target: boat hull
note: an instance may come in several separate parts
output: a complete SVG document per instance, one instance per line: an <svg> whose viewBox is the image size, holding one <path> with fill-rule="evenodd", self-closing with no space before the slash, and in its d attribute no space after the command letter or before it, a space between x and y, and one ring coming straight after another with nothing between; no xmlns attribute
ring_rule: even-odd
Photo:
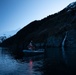
<svg viewBox="0 0 76 75"><path fill-rule="evenodd" d="M44 51L37 51L27 50L23 50L23 53L27 56L32 56L39 55L44 53Z"/></svg>

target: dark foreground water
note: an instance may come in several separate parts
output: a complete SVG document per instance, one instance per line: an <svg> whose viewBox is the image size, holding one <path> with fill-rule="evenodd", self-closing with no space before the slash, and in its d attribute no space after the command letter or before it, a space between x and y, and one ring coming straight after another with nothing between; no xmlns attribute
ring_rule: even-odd
<svg viewBox="0 0 76 75"><path fill-rule="evenodd" d="M47 50L44 55L40 55L32 57L27 57L24 55L22 56L21 54L21 59L19 55L17 55L17 58L13 53L12 56L10 52L8 52L8 49L2 48L0 46L0 75L76 75L75 72L76 74L76 51L75 47L73 50L73 48L67 49L61 48L63 49L55 48L49 48L45 49Z"/></svg>

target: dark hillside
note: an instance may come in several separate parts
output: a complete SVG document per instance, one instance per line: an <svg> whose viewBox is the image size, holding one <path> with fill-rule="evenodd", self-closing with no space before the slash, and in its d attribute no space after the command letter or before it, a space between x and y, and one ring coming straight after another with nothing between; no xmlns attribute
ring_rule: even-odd
<svg viewBox="0 0 76 75"><path fill-rule="evenodd" d="M43 19L38 21L34 21L29 24L23 28L19 31L18 32L18 33L10 38L9 38L2 43L2 46L11 47L21 47L21 49L26 48L27 45L32 39L37 45L38 46L42 44L44 45L51 46L60 47L65 35L66 35L66 31L67 33L67 38L65 43L66 47L75 47L76 43L76 2L74 2L71 6L71 4L66 7L66 8L59 12L49 16Z"/></svg>

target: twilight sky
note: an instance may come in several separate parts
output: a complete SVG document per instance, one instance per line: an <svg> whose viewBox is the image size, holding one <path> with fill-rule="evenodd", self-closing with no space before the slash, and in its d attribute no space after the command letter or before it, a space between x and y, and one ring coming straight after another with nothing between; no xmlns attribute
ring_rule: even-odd
<svg viewBox="0 0 76 75"><path fill-rule="evenodd" d="M15 30L19 28L22 28L23 27L29 23L35 20L39 20L43 18L48 16L49 15L53 14L63 9L64 8L70 3L76 0L0 0L0 33L7 31L10 31Z"/></svg>

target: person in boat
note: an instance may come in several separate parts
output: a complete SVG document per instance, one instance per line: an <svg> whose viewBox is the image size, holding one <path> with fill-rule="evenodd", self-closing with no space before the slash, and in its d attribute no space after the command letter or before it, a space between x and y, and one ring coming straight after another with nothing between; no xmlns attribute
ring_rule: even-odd
<svg viewBox="0 0 76 75"><path fill-rule="evenodd" d="M33 41L31 41L28 46L28 49L31 50L35 50L35 45L34 47Z"/></svg>

